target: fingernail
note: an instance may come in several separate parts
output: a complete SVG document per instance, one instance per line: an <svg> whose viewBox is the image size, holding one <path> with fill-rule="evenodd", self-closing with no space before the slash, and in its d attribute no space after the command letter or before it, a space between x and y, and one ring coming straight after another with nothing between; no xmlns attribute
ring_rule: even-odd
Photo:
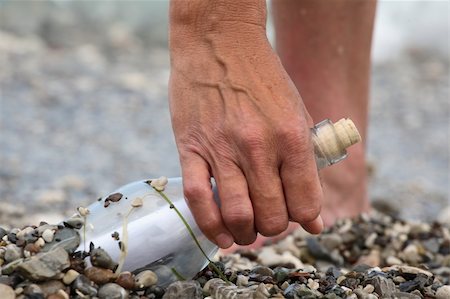
<svg viewBox="0 0 450 299"><path fill-rule="evenodd" d="M232 237L229 235L225 233L220 233L222 234L217 235L215 239L216 240L216 244L221 248L225 249L233 245L234 241Z"/></svg>

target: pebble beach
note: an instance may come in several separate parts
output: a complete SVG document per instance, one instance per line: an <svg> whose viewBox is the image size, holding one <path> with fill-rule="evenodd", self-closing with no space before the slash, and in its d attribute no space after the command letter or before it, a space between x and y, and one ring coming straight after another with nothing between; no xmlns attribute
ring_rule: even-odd
<svg viewBox="0 0 450 299"><path fill-rule="evenodd" d="M372 213L353 219L342 219L319 236L312 236L299 229L279 242L255 250L215 256L215 266L199 270L197 276L162 286L158 284L158 276L151 270L136 272L117 271L118 264L98 243L78 252L83 223L66 221L79 206L87 206L98 198L129 182L163 174L169 177L179 176L180 171L177 153L171 129L167 100L167 85L170 72L164 27L158 28L158 11L153 12L146 31L129 21L134 6L117 8L123 10L124 22L119 22L87 13L87 8L47 2L6 2L0 4L0 299L52 298L211 298L348 298L352 299L403 298L450 299L450 218L448 128L449 114L449 57L440 52L411 45L400 50L397 57L378 61L373 65L368 150L371 200L376 208ZM101 3L92 6L92 11L101 11ZM35 13L28 18L24 13L30 8Z"/></svg>

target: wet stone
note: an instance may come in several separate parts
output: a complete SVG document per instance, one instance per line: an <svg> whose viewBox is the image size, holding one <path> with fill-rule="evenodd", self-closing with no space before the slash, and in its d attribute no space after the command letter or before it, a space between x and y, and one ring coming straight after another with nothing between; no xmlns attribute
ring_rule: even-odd
<svg viewBox="0 0 450 299"><path fill-rule="evenodd" d="M52 280L42 283L40 283L39 286L43 293L45 297L50 296L48 295L54 294L58 292L58 290L62 290L66 287L65 286L61 281L57 280Z"/></svg>
<svg viewBox="0 0 450 299"><path fill-rule="evenodd" d="M81 292L82 294L90 296L96 296L97 294L97 290L96 285L85 276L83 275L79 275L75 280L73 283L73 288Z"/></svg>
<svg viewBox="0 0 450 299"><path fill-rule="evenodd" d="M450 285L444 285L437 289L436 294L436 299L446 299L450 298Z"/></svg>
<svg viewBox="0 0 450 299"><path fill-rule="evenodd" d="M395 285L392 280L386 278L381 276L376 276L370 280L370 282L374 287L374 292L376 293L381 297L390 297L395 290L396 292Z"/></svg>
<svg viewBox="0 0 450 299"><path fill-rule="evenodd" d="M135 286L138 288L146 288L156 284L158 280L158 278L156 274L153 271L149 270L144 270L136 275L135 278Z"/></svg>
<svg viewBox="0 0 450 299"><path fill-rule="evenodd" d="M122 287L117 284L113 283L108 283L100 287L100 288L97 295L100 299L123 299L128 298L128 294L126 290Z"/></svg>
<svg viewBox="0 0 450 299"><path fill-rule="evenodd" d="M6 262L11 262L16 260L22 257L22 251L19 247L14 244L10 244L6 246L6 250L5 253L4 258Z"/></svg>
<svg viewBox="0 0 450 299"><path fill-rule="evenodd" d="M16 298L15 294L14 289L7 285L0 283L0 290L1 298L4 299L12 299Z"/></svg>
<svg viewBox="0 0 450 299"><path fill-rule="evenodd" d="M200 285L197 281L178 281L173 283L168 286L164 295L162 298L165 299L203 299L203 293L202 289Z"/></svg>
<svg viewBox="0 0 450 299"><path fill-rule="evenodd" d="M40 281L54 278L58 276L61 272L63 270L69 267L70 265L69 257L66 251L62 248L57 248L51 251L37 254L28 259L23 261L16 269L22 276L33 281Z"/></svg>
<svg viewBox="0 0 450 299"><path fill-rule="evenodd" d="M80 243L80 238L79 233L75 230L68 228L62 228L55 232L52 242L46 244L46 245L40 250L44 252L52 250L59 247L64 248L67 252L72 253L77 249Z"/></svg>
<svg viewBox="0 0 450 299"><path fill-rule="evenodd" d="M0 227L0 239L1 239L5 236L6 236L8 232L4 228Z"/></svg>
<svg viewBox="0 0 450 299"><path fill-rule="evenodd" d="M107 269L95 267L90 267L86 269L85 268L84 275L92 281L97 284L105 284L113 280L114 274L111 269Z"/></svg>
<svg viewBox="0 0 450 299"><path fill-rule="evenodd" d="M133 274L129 272L121 272L115 281L115 283L116 283L126 289L133 289L135 286L135 279Z"/></svg>
<svg viewBox="0 0 450 299"><path fill-rule="evenodd" d="M70 228L80 229L83 227L84 223L84 219L78 216L75 216L68 219L64 222L64 225Z"/></svg>
<svg viewBox="0 0 450 299"><path fill-rule="evenodd" d="M103 249L99 247L92 250L91 249L90 256L90 260L93 266L101 267L106 269L115 270L118 264L114 261L112 259L108 253Z"/></svg>

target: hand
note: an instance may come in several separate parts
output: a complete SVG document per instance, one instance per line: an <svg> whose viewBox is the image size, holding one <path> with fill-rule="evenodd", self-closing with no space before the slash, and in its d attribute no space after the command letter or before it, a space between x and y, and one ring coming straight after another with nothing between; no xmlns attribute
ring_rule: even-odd
<svg viewBox="0 0 450 299"><path fill-rule="evenodd" d="M296 89L267 40L264 23L234 21L226 26L226 30L186 33L185 26L171 26L171 55L170 104L172 123L181 163L185 197L199 227L209 239L223 248L231 246L233 241L241 245L252 244L258 232L267 237L277 235L286 229L290 220L300 223L310 233L319 233L323 226L319 215L322 192L315 163L309 129L313 124ZM215 179L221 201L220 209L215 203L210 183L211 175Z"/></svg>

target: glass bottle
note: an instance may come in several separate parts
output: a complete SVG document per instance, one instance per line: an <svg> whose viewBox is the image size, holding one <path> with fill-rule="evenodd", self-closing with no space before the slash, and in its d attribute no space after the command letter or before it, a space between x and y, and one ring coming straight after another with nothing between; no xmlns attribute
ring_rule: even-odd
<svg viewBox="0 0 450 299"><path fill-rule="evenodd" d="M86 250L90 242L105 249L115 261L125 258L123 264L123 270L139 272L144 269L150 269L158 275L158 285L165 286L176 280L178 274L189 279L196 275L199 271L205 267L208 261L199 249L181 219L167 201L150 185L148 179L131 183L121 187L109 195L98 200L88 207L89 213L85 216L85 227L80 231L82 240L79 250ZM330 120L324 120L311 129L317 165L319 169L336 163L347 157L346 148L362 139L351 119L342 119L333 124ZM204 252L210 259L218 252L218 247L207 239L201 232L194 220L184 199L182 182L182 178L170 178L163 192L184 217L191 228ZM216 200L219 201L213 179L212 185ZM126 248L126 255L122 252Z"/></svg>

